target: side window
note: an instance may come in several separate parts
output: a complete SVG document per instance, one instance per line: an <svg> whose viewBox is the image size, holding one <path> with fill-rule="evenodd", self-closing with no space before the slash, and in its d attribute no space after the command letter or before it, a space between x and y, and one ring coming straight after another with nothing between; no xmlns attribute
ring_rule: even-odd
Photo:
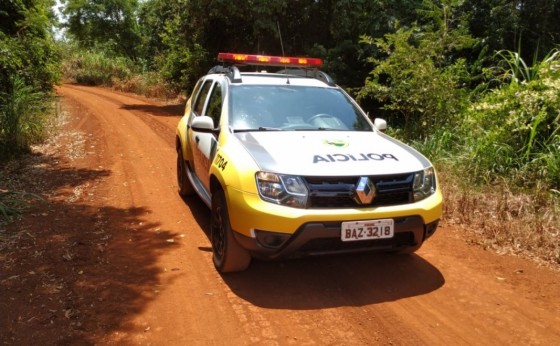
<svg viewBox="0 0 560 346"><path fill-rule="evenodd" d="M195 101L197 95L200 89L202 84L202 80L198 80L191 94L189 95L188 100L185 107L185 111L184 114L189 116L192 112L194 108L193 108Z"/></svg>
<svg viewBox="0 0 560 346"><path fill-rule="evenodd" d="M195 104L193 108L194 112L198 115L202 115L202 114L207 97L213 81L212 80L209 80L205 81L198 96Z"/></svg>
<svg viewBox="0 0 560 346"><path fill-rule="evenodd" d="M214 87L209 98L205 116L206 115L210 117L214 120L214 128L219 126L222 109L222 92L220 83L216 82Z"/></svg>

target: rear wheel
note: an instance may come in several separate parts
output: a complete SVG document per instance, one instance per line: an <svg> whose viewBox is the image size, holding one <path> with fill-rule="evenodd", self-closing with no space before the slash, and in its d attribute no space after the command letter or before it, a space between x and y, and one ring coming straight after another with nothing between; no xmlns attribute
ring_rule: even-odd
<svg viewBox="0 0 560 346"><path fill-rule="evenodd" d="M213 253L213 261L215 266L219 272L223 273L241 271L245 270L249 266L251 259L249 252L238 244L234 237L233 232L231 229L225 196L223 190L214 191L212 198L211 221L211 238Z"/></svg>
<svg viewBox="0 0 560 346"><path fill-rule="evenodd" d="M179 147L177 150L177 169L178 191L179 195L183 197L191 195L194 193L194 189L187 175L187 168L185 160L184 160L181 148Z"/></svg>

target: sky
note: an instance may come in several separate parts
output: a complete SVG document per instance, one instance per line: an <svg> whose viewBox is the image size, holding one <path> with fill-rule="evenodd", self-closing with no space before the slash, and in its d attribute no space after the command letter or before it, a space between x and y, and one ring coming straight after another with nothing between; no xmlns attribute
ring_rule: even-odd
<svg viewBox="0 0 560 346"><path fill-rule="evenodd" d="M56 14L60 23L64 22L60 9L63 6L60 2L60 0L56 0L55 4L52 8L55 14ZM53 27L53 30L55 35L55 39L58 40L63 40L65 37L65 29L61 28Z"/></svg>

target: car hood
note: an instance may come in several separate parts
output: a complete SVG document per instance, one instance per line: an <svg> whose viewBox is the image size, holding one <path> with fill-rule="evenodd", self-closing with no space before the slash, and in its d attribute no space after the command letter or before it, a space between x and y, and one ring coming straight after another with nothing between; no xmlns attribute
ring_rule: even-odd
<svg viewBox="0 0 560 346"><path fill-rule="evenodd" d="M427 159L415 150L396 140L384 134L377 132L292 131L262 131L260 132L245 132L235 133L236 137L252 157L261 170L286 174L309 176L341 176L364 175L379 175L418 171L431 165Z"/></svg>

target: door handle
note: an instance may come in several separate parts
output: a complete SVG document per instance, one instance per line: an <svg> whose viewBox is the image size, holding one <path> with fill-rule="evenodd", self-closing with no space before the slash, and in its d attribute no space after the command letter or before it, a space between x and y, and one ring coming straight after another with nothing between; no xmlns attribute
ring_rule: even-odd
<svg viewBox="0 0 560 346"><path fill-rule="evenodd" d="M200 140L199 136L195 136L195 140L197 144L201 141Z"/></svg>

